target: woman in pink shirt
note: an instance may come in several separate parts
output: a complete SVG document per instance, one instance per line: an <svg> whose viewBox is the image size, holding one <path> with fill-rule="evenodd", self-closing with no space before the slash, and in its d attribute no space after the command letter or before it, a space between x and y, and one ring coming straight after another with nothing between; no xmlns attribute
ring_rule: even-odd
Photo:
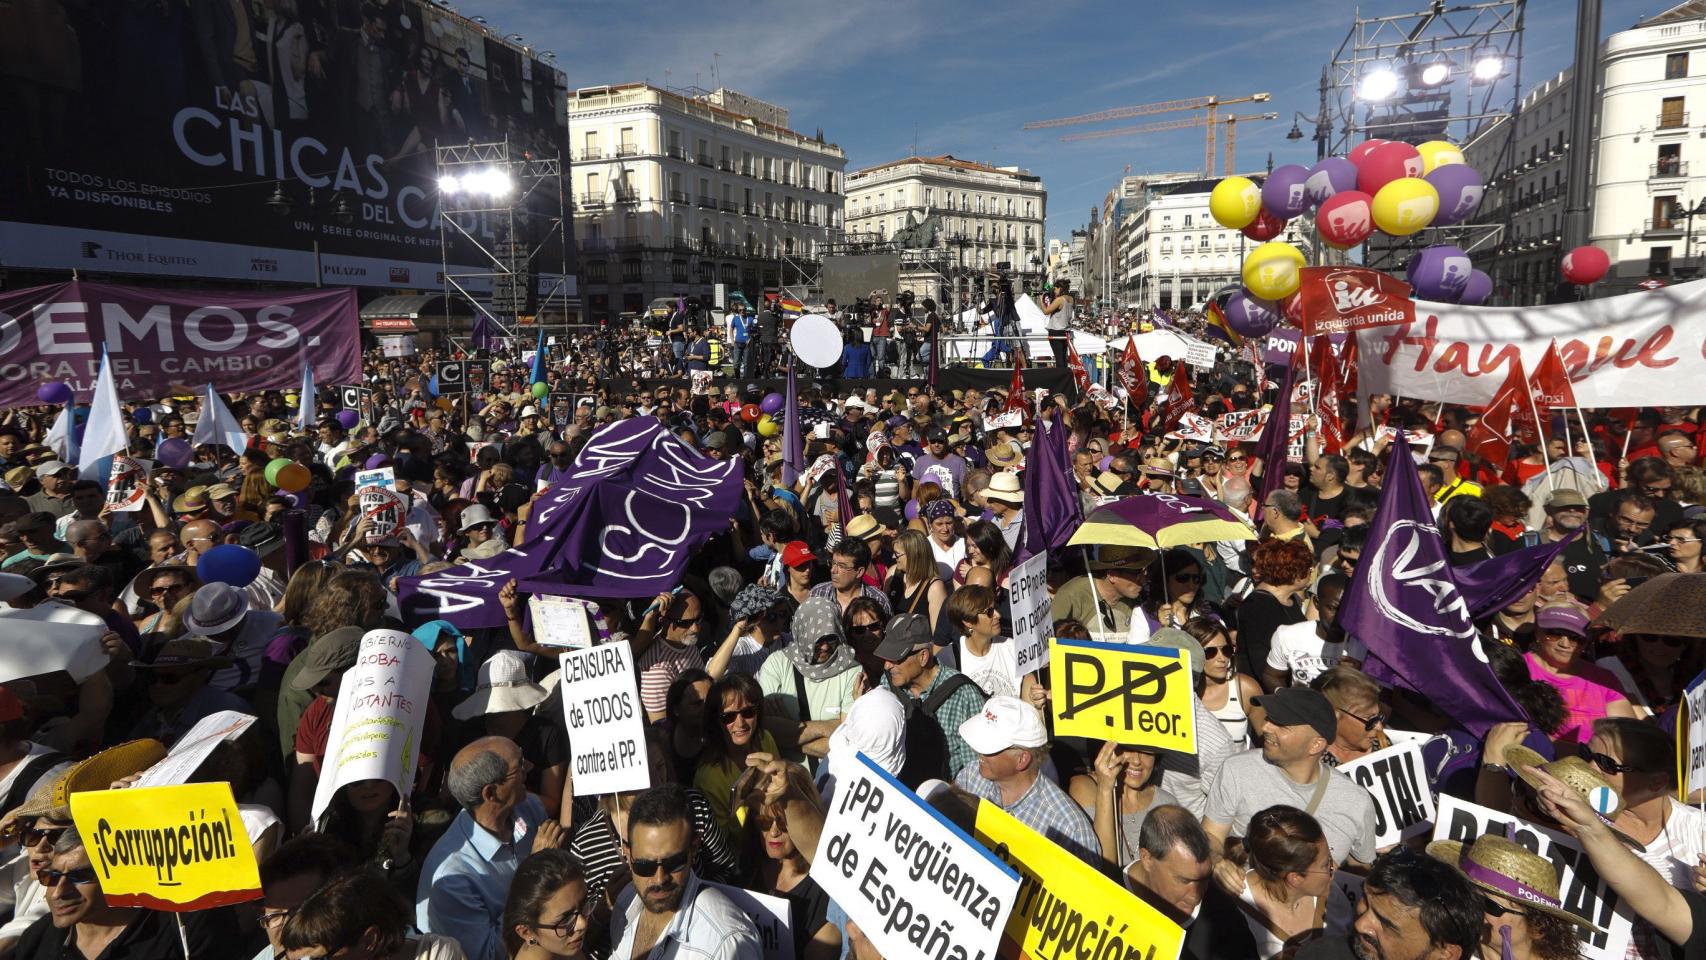
<svg viewBox="0 0 1706 960"><path fill-rule="evenodd" d="M1585 612L1572 603L1543 606L1536 614L1535 641L1525 657L1532 678L1553 685L1561 694L1569 715L1554 739L1560 745L1586 743L1591 737L1594 720L1609 716L1634 718L1635 714L1626 694L1609 671L1594 664L1582 655L1587 645L1588 620Z"/></svg>

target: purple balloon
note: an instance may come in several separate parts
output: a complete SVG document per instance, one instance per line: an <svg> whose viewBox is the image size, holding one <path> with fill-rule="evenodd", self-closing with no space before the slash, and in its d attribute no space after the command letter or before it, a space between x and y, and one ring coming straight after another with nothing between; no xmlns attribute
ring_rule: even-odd
<svg viewBox="0 0 1706 960"><path fill-rule="evenodd" d="M1310 174L1309 169L1297 164L1287 164L1274 168L1269 174L1261 189L1262 206L1272 215L1287 220L1297 216L1309 207L1309 201L1304 185Z"/></svg>
<svg viewBox="0 0 1706 960"><path fill-rule="evenodd" d="M781 411L785 403L785 399L783 395L779 393L773 392L765 396L760 403L760 409L762 413L772 415Z"/></svg>
<svg viewBox="0 0 1706 960"><path fill-rule="evenodd" d="M375 454L367 459L364 465L364 469L371 470L390 465L392 461L389 457L383 454Z"/></svg>
<svg viewBox="0 0 1706 960"><path fill-rule="evenodd" d="M1439 208L1433 222L1433 226L1446 226L1462 222L1472 215L1478 207L1482 199L1484 188L1480 174L1472 167L1466 164L1448 164L1436 168L1424 177L1439 193Z"/></svg>
<svg viewBox="0 0 1706 960"><path fill-rule="evenodd" d="M335 418L342 427L347 430L355 428L360 420L360 416L355 410L345 410L337 411Z"/></svg>
<svg viewBox="0 0 1706 960"><path fill-rule="evenodd" d="M1343 157L1326 157L1310 169L1305 185L1308 202L1313 206L1317 206L1337 193L1356 189L1358 170L1355 164Z"/></svg>
<svg viewBox="0 0 1706 960"><path fill-rule="evenodd" d="M45 404L61 405L70 402L73 396L73 392L70 386L63 382L50 382L39 386L36 394L39 401Z"/></svg>
<svg viewBox="0 0 1706 960"><path fill-rule="evenodd" d="M193 454L193 448L190 442L181 438L168 438L160 443L156 450L156 454L161 463L180 470L187 466Z"/></svg>
<svg viewBox="0 0 1706 960"><path fill-rule="evenodd" d="M1458 302L1464 305L1482 305L1491 294L1493 289L1493 282L1488 274L1481 270L1477 269L1472 271Z"/></svg>
<svg viewBox="0 0 1706 960"><path fill-rule="evenodd" d="M1247 338L1264 336L1281 320L1282 312L1276 303L1256 297L1243 289L1235 292L1228 298L1224 311L1229 326L1239 335Z"/></svg>
<svg viewBox="0 0 1706 960"><path fill-rule="evenodd" d="M919 508L916 500L908 500L904 506L904 516L909 521L917 519Z"/></svg>
<svg viewBox="0 0 1706 960"><path fill-rule="evenodd" d="M1473 270L1469 256L1459 247L1447 243L1425 248L1412 258L1407 268L1407 275L1418 299L1449 303L1458 302Z"/></svg>

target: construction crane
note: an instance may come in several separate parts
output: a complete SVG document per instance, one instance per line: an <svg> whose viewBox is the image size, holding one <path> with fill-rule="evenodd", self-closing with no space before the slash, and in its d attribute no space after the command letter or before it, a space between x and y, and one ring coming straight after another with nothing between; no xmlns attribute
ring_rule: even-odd
<svg viewBox="0 0 1706 960"><path fill-rule="evenodd" d="M1118 108L1070 117L1025 123L1023 129L1041 129L1101 122L1189 110L1204 110L1203 124L1207 129L1204 167L1205 175L1213 175L1219 108L1241 103L1271 101L1271 93L1262 92L1240 97L1224 98L1213 95ZM1198 125L1181 123L1181 127Z"/></svg>
<svg viewBox="0 0 1706 960"><path fill-rule="evenodd" d="M1099 131L1072 134L1061 137L1062 142L1071 142L1133 135L1210 125L1209 118L1200 117L1158 122ZM1242 122L1271 121L1279 119L1277 112L1259 114L1220 116L1212 122L1225 125L1226 131L1222 168L1224 175L1235 172L1235 146L1237 125ZM1212 175L1212 164L1206 174Z"/></svg>

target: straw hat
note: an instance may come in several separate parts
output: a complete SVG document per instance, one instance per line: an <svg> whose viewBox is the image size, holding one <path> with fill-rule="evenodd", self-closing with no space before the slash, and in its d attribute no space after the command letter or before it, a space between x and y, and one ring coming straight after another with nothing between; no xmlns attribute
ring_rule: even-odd
<svg viewBox="0 0 1706 960"><path fill-rule="evenodd" d="M1561 904L1558 872L1552 864L1510 839L1490 834L1479 837L1470 846L1458 841L1436 841L1428 844L1426 850L1428 854L1456 868L1475 886L1485 891L1507 897L1529 909L1572 922L1600 933L1606 932L1592 923L1564 909Z"/></svg>
<svg viewBox="0 0 1706 960"><path fill-rule="evenodd" d="M1538 753L1517 743L1506 748L1503 759L1515 775L1537 791L1542 787L1539 780L1527 771L1527 767L1537 767L1578 793L1606 826L1626 844L1637 850L1645 851L1645 847L1613 825L1612 820L1623 808L1623 801L1618 791L1602 778L1588 761L1574 756L1548 761Z"/></svg>
<svg viewBox="0 0 1706 960"><path fill-rule="evenodd" d="M59 821L70 821L69 797L72 793L110 789L111 783L147 769L165 757L167 752L163 744L154 739L140 739L110 747L71 767L55 780L50 790L36 792L10 815L14 818L44 815Z"/></svg>

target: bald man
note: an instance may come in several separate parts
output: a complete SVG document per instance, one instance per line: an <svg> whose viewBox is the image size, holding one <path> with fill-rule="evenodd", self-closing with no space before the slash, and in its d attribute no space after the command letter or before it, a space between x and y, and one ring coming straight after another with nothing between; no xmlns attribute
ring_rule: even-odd
<svg viewBox="0 0 1706 960"><path fill-rule="evenodd" d="M533 765L514 742L504 737L485 737L468 744L452 758L445 786L463 809L423 861L417 888L417 927L423 932L451 937L460 943L469 960L500 960L504 955L501 932L506 897L518 864L535 850L562 846L566 838L558 823L548 819L541 801L527 793L526 778Z"/></svg>
<svg viewBox="0 0 1706 960"><path fill-rule="evenodd" d="M191 565L195 564L201 555L220 543L221 533L219 523L209 519L201 519L185 524L179 534L179 542L184 550L184 562Z"/></svg>

